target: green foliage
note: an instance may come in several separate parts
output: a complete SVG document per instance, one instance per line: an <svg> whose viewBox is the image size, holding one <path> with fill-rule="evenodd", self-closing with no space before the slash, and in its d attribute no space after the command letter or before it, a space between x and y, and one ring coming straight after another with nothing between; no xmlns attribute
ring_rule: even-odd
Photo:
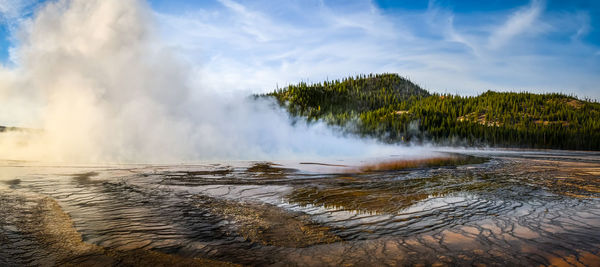
<svg viewBox="0 0 600 267"><path fill-rule="evenodd" d="M280 104L286 106L292 115L307 116L309 120L322 118L323 116L332 115L337 118L338 114L344 116L350 113L361 113L393 105L408 104L408 102L416 100L429 95L429 93L411 82L395 74L373 74L366 76L349 77L342 80L328 81L321 83L309 84L302 82L296 85L291 85L284 89L280 89L267 95L276 97Z"/></svg>
<svg viewBox="0 0 600 267"><path fill-rule="evenodd" d="M413 83L395 74L373 74L314 84L299 83L266 95L273 97L293 115L306 117L309 121L316 120L323 120L332 125L346 126L347 131L363 136L372 136L387 142L403 142L432 140L438 143L511 147L600 150L600 103L580 100L575 97L561 94L503 93L490 91L474 97L466 97L451 95L430 94Z"/></svg>

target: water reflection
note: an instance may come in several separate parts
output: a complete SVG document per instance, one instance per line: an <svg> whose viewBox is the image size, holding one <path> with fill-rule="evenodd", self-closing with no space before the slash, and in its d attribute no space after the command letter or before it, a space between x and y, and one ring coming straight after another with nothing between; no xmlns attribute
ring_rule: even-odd
<svg viewBox="0 0 600 267"><path fill-rule="evenodd" d="M518 153L488 153L485 160L478 158L455 165L441 164L410 166L398 168L351 172L338 170L356 168L349 162L322 165L318 168L331 168L324 172L307 171L294 167L314 164L283 164L256 162L170 166L124 165L104 166L43 166L26 163L3 163L0 167L0 265L51 265L65 263L86 263L109 264L128 262L139 265L152 260L182 265L223 265L232 264L255 265L402 265L425 264L450 265L505 265L596 264L600 250L600 154L522 152Z"/></svg>

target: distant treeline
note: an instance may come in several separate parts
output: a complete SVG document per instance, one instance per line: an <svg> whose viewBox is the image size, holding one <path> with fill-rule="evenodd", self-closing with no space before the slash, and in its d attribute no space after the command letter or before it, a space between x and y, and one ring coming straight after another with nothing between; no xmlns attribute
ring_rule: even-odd
<svg viewBox="0 0 600 267"><path fill-rule="evenodd" d="M580 100L575 97L562 94L540 94L508 92L504 93L489 91L475 97L444 94L431 94L410 81L395 74L371 74L313 84L301 83L277 90L264 96L275 97L280 105L286 108L291 115L305 117L310 121L322 120L332 125L342 126L348 132L362 136L372 136L389 143L432 141L443 144L482 145L505 147L600 150L600 103L588 100Z"/></svg>
<svg viewBox="0 0 600 267"><path fill-rule="evenodd" d="M5 132L17 131L22 132L30 132L34 133L37 132L41 132L41 130L39 129L30 128L16 127L9 127L0 125L0 133Z"/></svg>

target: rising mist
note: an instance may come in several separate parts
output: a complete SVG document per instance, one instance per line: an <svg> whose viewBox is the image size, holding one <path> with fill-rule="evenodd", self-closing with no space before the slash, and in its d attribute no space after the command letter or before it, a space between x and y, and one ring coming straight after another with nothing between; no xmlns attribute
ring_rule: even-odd
<svg viewBox="0 0 600 267"><path fill-rule="evenodd" d="M140 0L61 0L45 4L37 10L31 19L20 24L16 35L17 45L12 54L16 66L0 69L0 101L11 103L24 103L20 106L10 105L4 109L18 117L12 119L30 127L44 129L36 132L8 132L0 135L0 158L52 161L87 162L175 162L205 159L289 159L301 157L335 157L374 156L383 153L400 153L419 154L417 150L380 145L373 141L342 137L322 124L308 125L304 123L291 124L287 114L266 100L255 100L242 95L238 98L225 97L210 88L199 88L193 84L189 65L163 43L156 31L153 14L147 4Z"/></svg>

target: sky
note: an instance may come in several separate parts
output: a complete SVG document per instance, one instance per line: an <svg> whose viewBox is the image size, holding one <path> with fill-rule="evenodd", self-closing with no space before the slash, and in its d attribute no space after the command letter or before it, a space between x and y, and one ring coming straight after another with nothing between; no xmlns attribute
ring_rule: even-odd
<svg viewBox="0 0 600 267"><path fill-rule="evenodd" d="M242 92L265 92L300 81L315 82L340 78L350 75L389 72L402 75L432 92L473 95L489 90L507 91L560 92L600 100L600 1L589 0L567 1L536 0L528 1L499 0L481 1L395 1L389 0L367 1L329 1L321 0L275 1L266 0L248 1L233 0L197 1L171 0L149 0L147 3L153 11L153 25L167 47L185 61L200 88L230 94ZM9 68L20 63L13 50L19 47L18 40L19 29L45 1L29 0L0 0L0 63Z"/></svg>

